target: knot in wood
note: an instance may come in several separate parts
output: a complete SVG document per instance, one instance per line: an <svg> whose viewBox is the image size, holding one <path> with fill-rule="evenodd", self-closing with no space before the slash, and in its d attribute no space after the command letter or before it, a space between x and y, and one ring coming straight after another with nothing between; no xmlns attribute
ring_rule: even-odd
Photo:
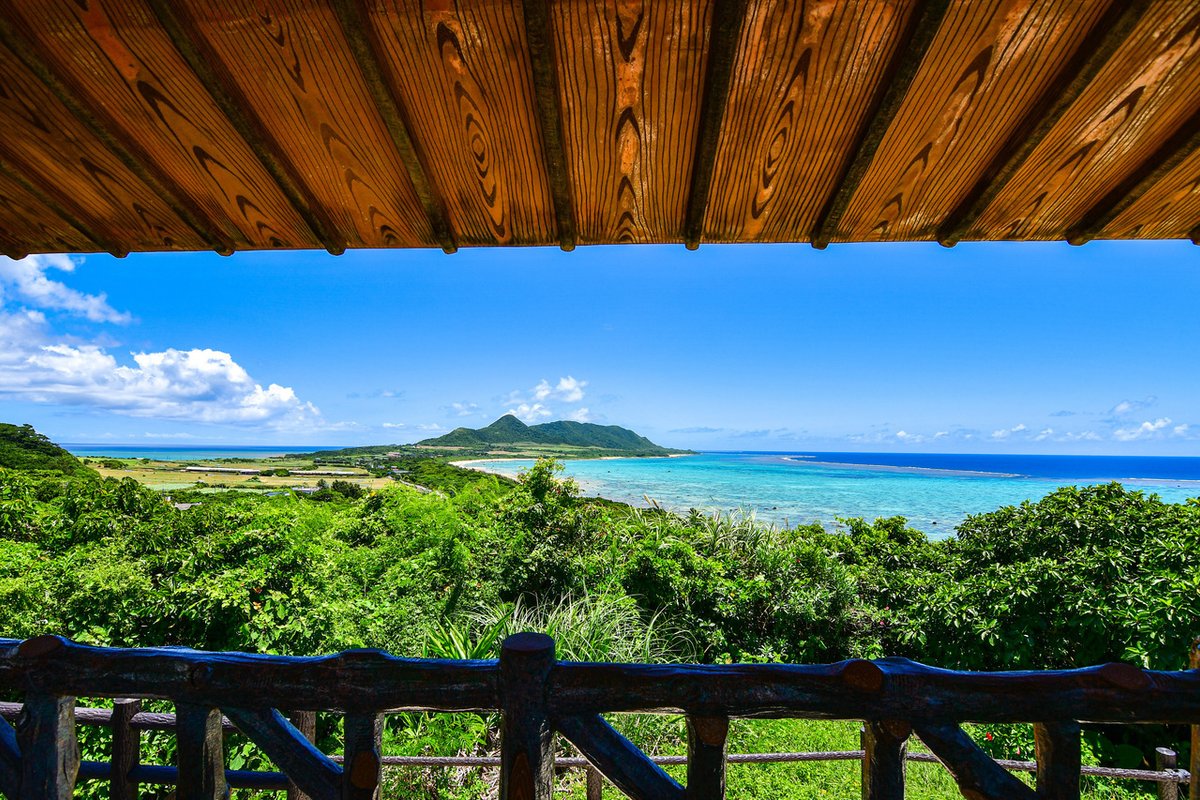
<svg viewBox="0 0 1200 800"><path fill-rule="evenodd" d="M690 717L690 722L700 742L706 745L718 747L724 744L728 735L729 721L728 717Z"/></svg>
<svg viewBox="0 0 1200 800"><path fill-rule="evenodd" d="M1097 675L1107 682L1122 689L1131 690L1145 689L1151 685L1151 678L1141 669L1129 664L1118 662L1104 664L1098 671Z"/></svg>
<svg viewBox="0 0 1200 800"><path fill-rule="evenodd" d="M205 664L195 664L189 671L188 680L191 685L197 687L204 687L211 681L212 669L211 665Z"/></svg>
<svg viewBox="0 0 1200 800"><path fill-rule="evenodd" d="M18 646L17 653L22 658L36 658L48 655L65 648L68 643L66 639L55 635L43 635L26 640Z"/></svg>
<svg viewBox="0 0 1200 800"><path fill-rule="evenodd" d="M870 693L877 693L882 690L885 676L879 666L868 660L855 659L846 663L840 674L842 681L851 688L858 691Z"/></svg>

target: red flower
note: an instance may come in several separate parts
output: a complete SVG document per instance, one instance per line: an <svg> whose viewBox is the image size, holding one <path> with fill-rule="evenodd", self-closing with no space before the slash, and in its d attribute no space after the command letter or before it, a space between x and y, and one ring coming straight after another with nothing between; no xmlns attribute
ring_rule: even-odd
<svg viewBox="0 0 1200 800"><path fill-rule="evenodd" d="M985 739L988 741L992 741L994 737L992 733L988 731L985 735Z"/></svg>

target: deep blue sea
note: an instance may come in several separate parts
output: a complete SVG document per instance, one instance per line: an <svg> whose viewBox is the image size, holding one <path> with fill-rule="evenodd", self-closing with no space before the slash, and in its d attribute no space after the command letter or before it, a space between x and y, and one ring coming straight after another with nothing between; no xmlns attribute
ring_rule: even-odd
<svg viewBox="0 0 1200 800"><path fill-rule="evenodd" d="M336 447L315 447L311 445L283 446L228 446L220 445L198 446L151 446L80 444L65 443L62 447L77 457L106 458L144 458L153 460L172 461L212 460L226 458L237 458L254 459L298 453L306 453L329 449L340 449Z"/></svg>
<svg viewBox="0 0 1200 800"><path fill-rule="evenodd" d="M1101 483L1115 480L1173 503L1200 496L1200 457L1140 457L932 454L711 452L668 459L579 460L566 462L565 474L575 478L586 493L643 506L652 501L677 512L691 509L754 514L758 519L791 526L816 521L837 528L837 518L903 516L914 526L937 538L952 534L955 526L967 516L1042 497L1059 486ZM476 467L511 476L532 465L530 460L471 462Z"/></svg>

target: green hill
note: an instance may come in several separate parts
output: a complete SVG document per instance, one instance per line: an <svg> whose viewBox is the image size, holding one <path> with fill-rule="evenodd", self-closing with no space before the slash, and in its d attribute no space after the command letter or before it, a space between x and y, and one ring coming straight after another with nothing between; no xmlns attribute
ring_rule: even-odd
<svg viewBox="0 0 1200 800"><path fill-rule="evenodd" d="M424 448L461 448L478 449L525 446L586 448L640 455L665 455L686 452L662 447L628 429L614 425L602 425L563 420L529 426L512 415L505 415L482 429L458 428L443 436L417 442L417 446Z"/></svg>
<svg viewBox="0 0 1200 800"><path fill-rule="evenodd" d="M52 471L67 474L82 474L88 471L78 459L27 424L19 426L0 422L0 468L4 468L22 471Z"/></svg>

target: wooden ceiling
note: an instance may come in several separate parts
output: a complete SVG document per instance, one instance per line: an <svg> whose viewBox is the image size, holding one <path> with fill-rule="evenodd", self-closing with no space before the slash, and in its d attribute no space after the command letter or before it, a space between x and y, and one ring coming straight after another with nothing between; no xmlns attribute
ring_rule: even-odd
<svg viewBox="0 0 1200 800"><path fill-rule="evenodd" d="M1200 238L1200 0L525 0L0 0L0 249L3 253L190 250L234 251L277 248L432 247L649 242L785 242L909 241Z"/></svg>

